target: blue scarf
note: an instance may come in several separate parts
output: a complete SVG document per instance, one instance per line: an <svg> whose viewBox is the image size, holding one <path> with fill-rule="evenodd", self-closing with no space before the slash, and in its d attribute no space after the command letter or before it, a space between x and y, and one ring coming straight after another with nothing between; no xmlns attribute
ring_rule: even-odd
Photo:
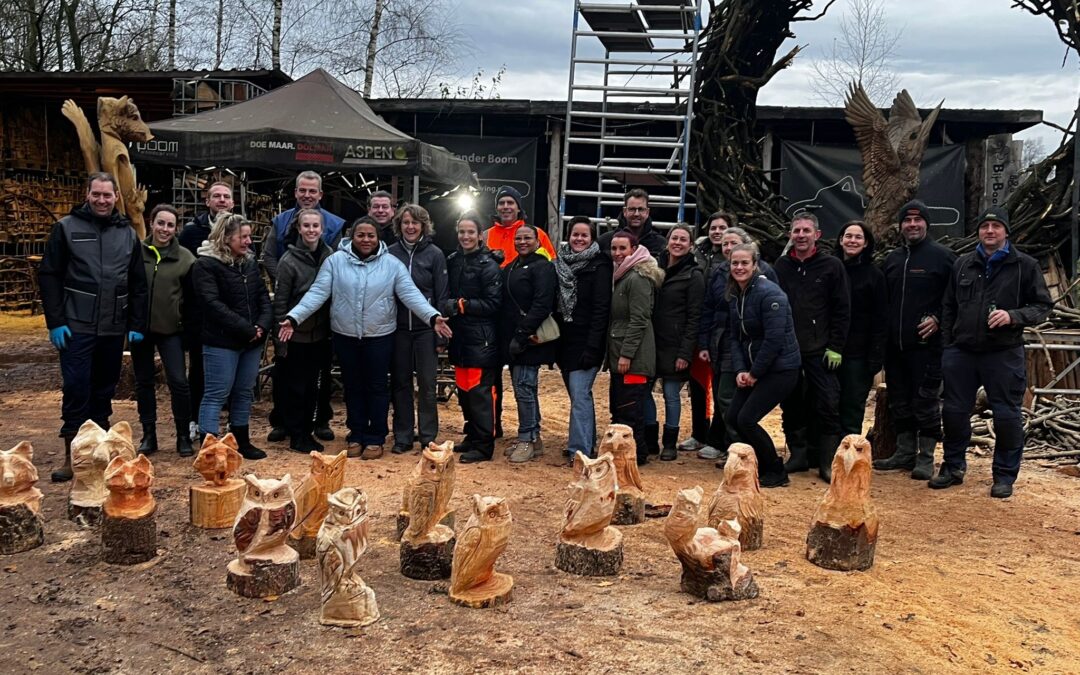
<svg viewBox="0 0 1080 675"><path fill-rule="evenodd" d="M1001 264L1011 251L1010 241L1006 240L1005 244L999 249L988 257L985 250L981 243L977 245L976 250L981 257L985 262L985 276L988 281L999 268Z"/></svg>

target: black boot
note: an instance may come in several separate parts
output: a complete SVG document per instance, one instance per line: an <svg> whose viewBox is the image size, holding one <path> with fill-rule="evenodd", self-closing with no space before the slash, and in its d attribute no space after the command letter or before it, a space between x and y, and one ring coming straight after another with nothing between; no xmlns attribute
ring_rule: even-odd
<svg viewBox="0 0 1080 675"><path fill-rule="evenodd" d="M659 423L653 423L644 425L644 437L648 455L658 455L660 451L659 440Z"/></svg>
<svg viewBox="0 0 1080 675"><path fill-rule="evenodd" d="M51 482L66 482L72 480L73 474L71 459L71 447L72 437L64 437L65 453L65 462L62 468L52 472L51 477Z"/></svg>
<svg viewBox="0 0 1080 675"><path fill-rule="evenodd" d="M784 466L786 473L791 473L808 471L809 467L807 456L806 433L805 428L800 430L785 433L787 447L789 454L789 459L785 462Z"/></svg>
<svg viewBox="0 0 1080 675"><path fill-rule="evenodd" d="M916 465L916 432L912 431L897 432L894 454L886 459L873 460L873 468L880 470L913 470ZM933 455L931 450L931 465Z"/></svg>
<svg viewBox="0 0 1080 675"><path fill-rule="evenodd" d="M677 443L678 441L678 427L668 427L666 424L663 429L662 444L662 449L660 455L661 461L671 461L677 459L678 455Z"/></svg>
<svg viewBox="0 0 1080 675"><path fill-rule="evenodd" d="M181 457L190 457L194 455L194 451L189 434L189 420L176 420L175 424L176 432L176 448L177 454Z"/></svg>
<svg viewBox="0 0 1080 675"><path fill-rule="evenodd" d="M839 434L825 434L822 437L819 447L819 476L826 482L831 484L832 470L832 463L837 449L840 442L840 438Z"/></svg>
<svg viewBox="0 0 1080 675"><path fill-rule="evenodd" d="M151 422L142 424L143 435L136 453L146 455L151 455L157 452L158 448L156 433L156 423Z"/></svg>
<svg viewBox="0 0 1080 675"><path fill-rule="evenodd" d="M934 454L937 443L937 439L929 436L924 436L920 433L918 436L918 453L914 461L914 465L911 475L911 479L924 480L931 480L934 470Z"/></svg>
<svg viewBox="0 0 1080 675"><path fill-rule="evenodd" d="M266 453L252 444L249 435L249 426L232 426L229 430L233 433L238 445L238 451L245 459L254 460L262 459L266 457Z"/></svg>

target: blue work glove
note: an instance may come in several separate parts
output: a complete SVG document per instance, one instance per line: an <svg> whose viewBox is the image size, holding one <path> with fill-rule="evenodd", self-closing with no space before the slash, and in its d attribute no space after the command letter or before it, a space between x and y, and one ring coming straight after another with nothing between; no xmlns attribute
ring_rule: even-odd
<svg viewBox="0 0 1080 675"><path fill-rule="evenodd" d="M841 365L842 355L839 353L830 349L826 349L824 355L823 359L827 368L830 370L836 370Z"/></svg>
<svg viewBox="0 0 1080 675"><path fill-rule="evenodd" d="M129 331L127 334L127 339L129 344L136 344L141 342L144 338L143 333L136 331Z"/></svg>
<svg viewBox="0 0 1080 675"><path fill-rule="evenodd" d="M49 339L53 346L58 350L63 350L66 348L68 339L71 337L71 332L67 325L63 325L49 330Z"/></svg>

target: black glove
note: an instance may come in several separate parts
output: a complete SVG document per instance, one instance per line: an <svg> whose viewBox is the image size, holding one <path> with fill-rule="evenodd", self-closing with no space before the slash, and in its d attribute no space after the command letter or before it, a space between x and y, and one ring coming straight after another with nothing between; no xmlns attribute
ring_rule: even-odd
<svg viewBox="0 0 1080 675"><path fill-rule="evenodd" d="M514 357L521 354L526 350L526 346L521 343L517 338L513 338L509 345L509 352L510 356Z"/></svg>

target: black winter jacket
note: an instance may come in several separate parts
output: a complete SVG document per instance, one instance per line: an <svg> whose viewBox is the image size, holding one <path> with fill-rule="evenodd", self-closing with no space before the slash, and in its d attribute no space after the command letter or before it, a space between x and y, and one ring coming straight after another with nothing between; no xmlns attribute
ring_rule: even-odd
<svg viewBox="0 0 1080 675"><path fill-rule="evenodd" d="M503 300L502 275L498 262L489 249L482 247L466 254L460 248L447 258L448 280L448 298L440 308L441 313L448 318L453 334L448 349L450 363L455 366L474 368L496 368L501 365L498 332L499 315Z"/></svg>
<svg viewBox="0 0 1080 675"><path fill-rule="evenodd" d="M733 367L735 372L748 372L757 379L769 373L798 369L801 365L800 349L795 337L794 322L787 295L774 283L763 277L756 277L744 291L737 289L730 300L729 331Z"/></svg>
<svg viewBox="0 0 1080 675"><path fill-rule="evenodd" d="M285 319L288 311L297 305L312 285L322 264L334 252L324 240L320 239L318 247L313 251L304 246L290 244L282 257L277 261L275 291L272 306L275 324ZM295 328L292 341L304 344L321 342L329 339L331 334L330 319L330 303L328 302Z"/></svg>
<svg viewBox="0 0 1080 675"><path fill-rule="evenodd" d="M883 266L888 298L888 344L891 349L905 350L932 348L940 350L941 345L940 331L924 341L919 337L917 327L926 315L942 320L941 302L956 258L956 254L928 237L915 244L899 246L887 255Z"/></svg>
<svg viewBox="0 0 1080 675"><path fill-rule="evenodd" d="M419 240L411 252L400 240L387 248L388 252L400 260L409 271L414 283L430 305L437 308L443 306L447 298L447 275L446 258L442 251L426 236ZM414 315L400 299L397 302L397 326L399 330L422 331L433 330L430 326Z"/></svg>
<svg viewBox="0 0 1080 675"><path fill-rule="evenodd" d="M188 249L193 255L197 256L199 248L204 241L208 240L211 229L210 216L209 211L197 216L191 221L184 225L177 237L180 245Z"/></svg>
<svg viewBox="0 0 1080 675"><path fill-rule="evenodd" d="M535 252L523 257L519 256L509 265L503 269L503 306L501 314L500 341L504 363L515 365L537 365L554 364L556 341L533 345L528 338L535 334L540 324L554 311L558 280L553 265L546 257ZM525 351L513 358L509 352L510 344L515 338L520 345L526 345Z"/></svg>
<svg viewBox="0 0 1080 675"><path fill-rule="evenodd" d="M727 335L730 302L726 296L726 292L730 269L730 261L724 260L717 265L707 284L701 319L699 323L697 340L699 351L707 349L710 353L710 359L714 372L732 372L732 366L729 346L730 341ZM766 262L758 260L759 276L763 276L775 284L779 283L774 269Z"/></svg>
<svg viewBox="0 0 1080 675"><path fill-rule="evenodd" d="M1023 342L1023 327L1040 324L1049 313L1053 304L1037 260L1019 251L1010 242L1010 249L988 280L986 260L978 250L962 255L954 265L942 304L942 339L945 347L956 346L971 351L992 351L1021 346ZM1007 310L1012 322L1006 326L990 329L987 324L989 312L993 309Z"/></svg>
<svg viewBox="0 0 1080 675"><path fill-rule="evenodd" d="M204 248L203 253L196 261L193 274L195 292L202 309L203 321L201 335L201 344L235 350L244 350L258 345L262 341L254 341L257 326L262 327L264 340L271 328L272 314L269 295L254 256L250 254L238 261L227 263L212 255L207 255Z"/></svg>
<svg viewBox="0 0 1080 675"><path fill-rule="evenodd" d="M821 354L827 349L843 354L850 325L850 299L847 276L842 263L835 257L818 251L802 262L791 254L781 257L774 265L781 287L788 296L794 322L795 331L802 354Z"/></svg>
<svg viewBox="0 0 1080 675"><path fill-rule="evenodd" d="M560 327L560 337L556 342L556 362L562 372L567 373L574 370L582 370L601 366L606 352L607 328L611 306L613 266L609 257L597 253L577 274L577 299L569 323L557 311L555 315Z"/></svg>
<svg viewBox="0 0 1080 675"><path fill-rule="evenodd" d="M888 299L884 275L873 263L873 245L868 245L860 255L854 258L843 259L843 264L848 276L851 305L851 321L847 339L842 355L846 358L866 360L871 372L877 372L883 366L888 325ZM838 251L838 257L843 255L843 251Z"/></svg>
<svg viewBox="0 0 1080 675"><path fill-rule="evenodd" d="M665 236L654 229L651 218L647 218L643 224L638 243L645 246L655 258L666 249L667 242ZM628 230L627 221L621 213L618 218L618 224L615 230L603 234L598 241L599 247L602 253L610 258L611 241L617 231Z"/></svg>
<svg viewBox="0 0 1080 675"><path fill-rule="evenodd" d="M696 352L698 331L705 291L704 275L694 256L690 253L673 266L668 267L669 254L665 251L659 257L658 264L665 272L664 280L656 296L652 317L656 347L656 364L655 373L657 377L685 380L689 377L689 365L693 360ZM676 370L676 359L686 360L688 367L680 371Z"/></svg>

